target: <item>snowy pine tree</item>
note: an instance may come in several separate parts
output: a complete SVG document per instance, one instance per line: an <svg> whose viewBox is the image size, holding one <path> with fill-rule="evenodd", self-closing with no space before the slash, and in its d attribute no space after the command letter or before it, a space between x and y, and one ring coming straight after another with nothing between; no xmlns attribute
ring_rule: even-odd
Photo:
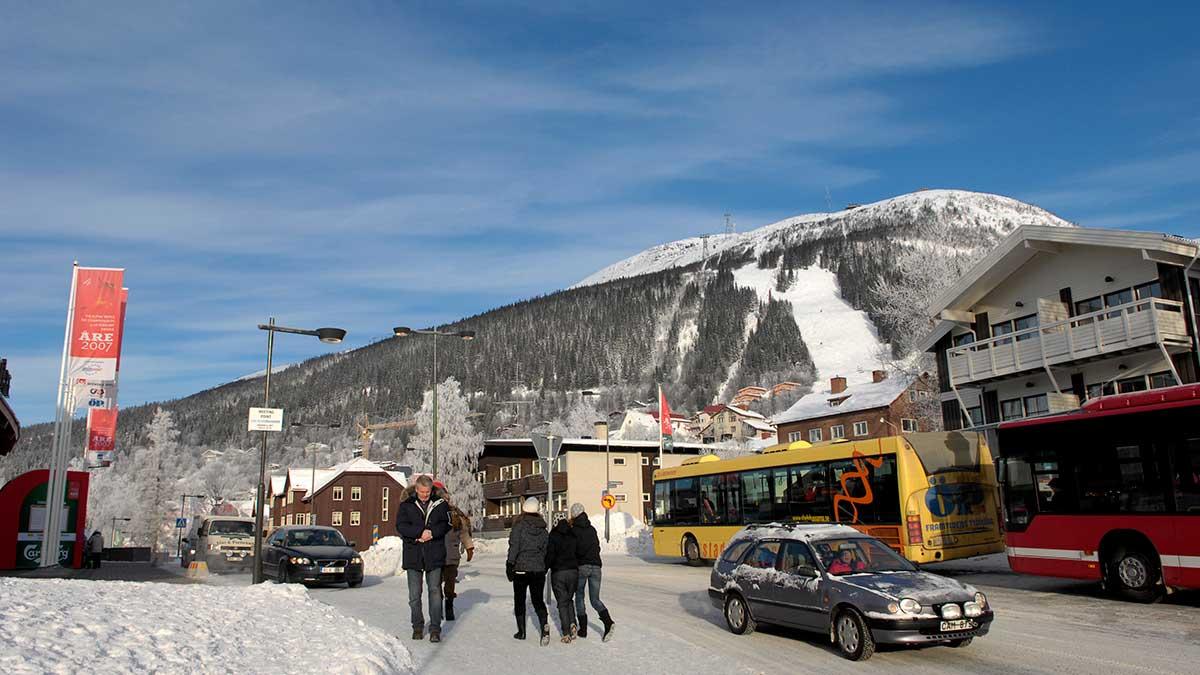
<svg viewBox="0 0 1200 675"><path fill-rule="evenodd" d="M475 478L479 457L483 449L483 435L476 431L468 418L469 406L457 380L452 377L438 385L438 470L436 479L444 483L453 503L471 518L472 526L477 529L482 526L483 512L482 486ZM416 427L403 463L412 465L414 472L429 472L432 464L433 414L433 391L426 391L421 409L414 416Z"/></svg>
<svg viewBox="0 0 1200 675"><path fill-rule="evenodd" d="M130 533L140 544L150 546L155 553L165 541L164 535L167 513L166 504L170 495L168 489L175 481L168 479L168 473L179 447L179 435L170 412L159 407L147 428L147 447L140 448L134 453L132 471L135 510L130 515L133 519L130 525Z"/></svg>

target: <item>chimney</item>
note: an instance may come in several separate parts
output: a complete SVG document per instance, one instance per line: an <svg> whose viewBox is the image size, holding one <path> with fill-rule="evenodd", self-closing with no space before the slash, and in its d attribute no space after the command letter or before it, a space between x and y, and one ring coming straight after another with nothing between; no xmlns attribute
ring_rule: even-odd
<svg viewBox="0 0 1200 675"><path fill-rule="evenodd" d="M606 440L608 436L608 425L604 422L596 422L594 425L594 438L601 440Z"/></svg>
<svg viewBox="0 0 1200 675"><path fill-rule="evenodd" d="M886 379L888 375L885 370L872 370L872 379L874 383L879 383Z"/></svg>
<svg viewBox="0 0 1200 675"><path fill-rule="evenodd" d="M830 386L831 394L840 394L846 390L847 382L845 377L840 376L836 376L830 379Z"/></svg>

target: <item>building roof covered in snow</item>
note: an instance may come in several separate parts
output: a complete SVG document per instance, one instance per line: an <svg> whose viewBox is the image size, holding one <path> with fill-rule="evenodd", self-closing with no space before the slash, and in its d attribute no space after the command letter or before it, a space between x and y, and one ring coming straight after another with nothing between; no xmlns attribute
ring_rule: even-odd
<svg viewBox="0 0 1200 675"><path fill-rule="evenodd" d="M777 425L787 423L884 407L888 406L904 393L915 380L901 376L886 378L878 382L868 382L854 384L835 394L828 388L805 395L784 412L774 417L772 421Z"/></svg>
<svg viewBox="0 0 1200 675"><path fill-rule="evenodd" d="M767 419L761 414L747 409L736 407L728 404L725 408L737 415L746 418L752 418L762 420Z"/></svg>
<svg viewBox="0 0 1200 675"><path fill-rule="evenodd" d="M390 476L402 487L407 487L407 478L404 473L397 471L390 471L385 469L378 464L366 458L359 457L326 469L319 470L315 489L305 496L305 501L320 491L346 473L384 473Z"/></svg>
<svg viewBox="0 0 1200 675"><path fill-rule="evenodd" d="M271 496L278 496L283 495L286 486L287 478L287 474L272 474L270 477L270 484Z"/></svg>

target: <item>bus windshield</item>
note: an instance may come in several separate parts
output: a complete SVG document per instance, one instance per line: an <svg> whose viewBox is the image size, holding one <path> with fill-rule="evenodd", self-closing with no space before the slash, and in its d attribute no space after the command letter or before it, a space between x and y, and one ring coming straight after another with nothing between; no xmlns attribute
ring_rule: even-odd
<svg viewBox="0 0 1200 675"><path fill-rule="evenodd" d="M979 435L974 433L948 432L944 433L910 433L903 437L905 441L913 450L922 464L926 474L930 476L942 473L967 471L976 472L980 469Z"/></svg>

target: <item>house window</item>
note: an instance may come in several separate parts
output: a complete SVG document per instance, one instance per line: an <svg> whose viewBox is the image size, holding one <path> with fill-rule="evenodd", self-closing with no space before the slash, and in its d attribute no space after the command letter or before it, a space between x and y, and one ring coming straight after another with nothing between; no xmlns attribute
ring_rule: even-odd
<svg viewBox="0 0 1200 675"><path fill-rule="evenodd" d="M339 486L332 487L332 501L343 501L343 487Z"/></svg>
<svg viewBox="0 0 1200 675"><path fill-rule="evenodd" d="M1038 325L1038 316L1036 314L1018 318L1013 320L1015 332L1036 328ZM1023 341L1035 338L1038 334L1035 330L1016 336L1017 341Z"/></svg>
<svg viewBox="0 0 1200 675"><path fill-rule="evenodd" d="M1150 388L1153 389L1173 386L1176 384L1172 373L1167 371L1157 373L1153 373L1148 376L1150 383Z"/></svg>
<svg viewBox="0 0 1200 675"><path fill-rule="evenodd" d="M991 325L993 336L999 337L1000 336L1010 334L1013 332L1012 321L1007 321ZM1013 341L1009 338L996 340L995 344L1000 345L1010 344Z"/></svg>
<svg viewBox="0 0 1200 675"><path fill-rule="evenodd" d="M612 462L614 466L623 466L627 463L624 457L613 457Z"/></svg>
<svg viewBox="0 0 1200 675"><path fill-rule="evenodd" d="M613 496L617 502L627 502L627 495L623 493L614 493Z"/></svg>
<svg viewBox="0 0 1200 675"><path fill-rule="evenodd" d="M865 420L860 422L855 422L853 426L853 432L856 437L866 436L869 432L868 424Z"/></svg>
<svg viewBox="0 0 1200 675"><path fill-rule="evenodd" d="M520 463L510 465L509 469L510 479L515 480L520 479L522 475L522 468Z"/></svg>
<svg viewBox="0 0 1200 675"><path fill-rule="evenodd" d="M651 501L651 497L650 493L642 493L642 500L644 503L648 503Z"/></svg>
<svg viewBox="0 0 1200 675"><path fill-rule="evenodd" d="M286 524L289 525L293 524L292 518L292 514L287 514L286 517Z"/></svg>
<svg viewBox="0 0 1200 675"><path fill-rule="evenodd" d="M845 439L845 434L844 425L839 424L831 426L830 433L830 437L832 440Z"/></svg>
<svg viewBox="0 0 1200 675"><path fill-rule="evenodd" d="M655 466L660 466L661 464L661 459L658 457L654 457L652 460L652 465Z"/></svg>
<svg viewBox="0 0 1200 675"><path fill-rule="evenodd" d="M983 410L981 406L968 407L966 411L971 421L972 426L980 426L984 424Z"/></svg>
<svg viewBox="0 0 1200 675"><path fill-rule="evenodd" d="M1163 298L1161 285L1158 281L1154 281L1139 285L1134 288L1135 295L1138 300L1143 300L1151 298Z"/></svg>
<svg viewBox="0 0 1200 675"><path fill-rule="evenodd" d="M1147 388L1145 377L1140 376L1117 381L1117 391L1120 393L1129 393L1146 390Z"/></svg>
<svg viewBox="0 0 1200 675"><path fill-rule="evenodd" d="M389 519L389 509L390 487L382 487L382 520L386 523Z"/></svg>
<svg viewBox="0 0 1200 675"><path fill-rule="evenodd" d="M1125 288L1104 295L1105 307L1113 307L1126 304L1133 302L1133 292L1131 288ZM1120 317L1121 311L1109 312L1105 317L1111 319Z"/></svg>
<svg viewBox="0 0 1200 675"><path fill-rule="evenodd" d="M357 486L353 486L351 489L351 501L361 501L362 497L361 487Z"/></svg>
<svg viewBox="0 0 1200 675"><path fill-rule="evenodd" d="M810 443L820 442L822 439L822 429L818 428L808 430L809 441Z"/></svg>
<svg viewBox="0 0 1200 675"><path fill-rule="evenodd" d="M339 511L334 511L331 515L331 525L336 527L342 525L343 521L343 512Z"/></svg>
<svg viewBox="0 0 1200 675"><path fill-rule="evenodd" d="M555 494L555 511L560 512L565 512L567 508L566 494L560 492L560 493Z"/></svg>
<svg viewBox="0 0 1200 675"><path fill-rule="evenodd" d="M952 340L955 347L970 344L974 341L974 333L964 333L953 336Z"/></svg>
<svg viewBox="0 0 1200 675"><path fill-rule="evenodd" d="M287 499L287 504L290 504L289 505L294 503L295 490L293 490L288 492Z"/></svg>
<svg viewBox="0 0 1200 675"><path fill-rule="evenodd" d="M486 471L480 471L476 473L476 478L477 482L482 483L480 484L486 483Z"/></svg>
<svg viewBox="0 0 1200 675"><path fill-rule="evenodd" d="M909 403L915 403L917 399L917 390L910 390L907 392Z"/></svg>
<svg viewBox="0 0 1200 675"><path fill-rule="evenodd" d="M350 526L356 526L360 525L361 520L360 511L350 511Z"/></svg>
<svg viewBox="0 0 1200 675"><path fill-rule="evenodd" d="M295 514L295 523L298 525L303 525L307 524L306 519L307 514L301 513Z"/></svg>
<svg viewBox="0 0 1200 675"><path fill-rule="evenodd" d="M642 455L640 459L641 459L641 465L645 466L649 466L650 462L650 457L647 455Z"/></svg>
<svg viewBox="0 0 1200 675"><path fill-rule="evenodd" d="M902 418L901 423L901 428L903 432L910 433L919 431L918 423L916 419L906 418Z"/></svg>
<svg viewBox="0 0 1200 675"><path fill-rule="evenodd" d="M1075 302L1076 316L1099 311L1104 308L1100 296L1095 297L1086 299ZM1085 320L1080 323L1090 323L1090 320Z"/></svg>
<svg viewBox="0 0 1200 675"><path fill-rule="evenodd" d="M1026 416L1030 416L1044 414L1049 412L1048 403L1048 398L1046 394L1024 397L1024 407Z"/></svg>
<svg viewBox="0 0 1200 675"><path fill-rule="evenodd" d="M1104 383L1089 384L1086 389L1086 395L1087 399L1094 399L1103 396L1112 395L1116 393L1114 384L1111 382Z"/></svg>
<svg viewBox="0 0 1200 675"><path fill-rule="evenodd" d="M531 471L530 475L535 476L544 476L545 472L545 464L544 460L538 459L534 460L531 466Z"/></svg>
<svg viewBox="0 0 1200 675"><path fill-rule="evenodd" d="M1018 419L1024 416L1021 399L1009 399L1001 401L1001 414L1003 420L1007 420Z"/></svg>
<svg viewBox="0 0 1200 675"><path fill-rule="evenodd" d="M802 432L797 431L795 432L790 432L788 435L788 439L789 443L796 442L802 440Z"/></svg>

